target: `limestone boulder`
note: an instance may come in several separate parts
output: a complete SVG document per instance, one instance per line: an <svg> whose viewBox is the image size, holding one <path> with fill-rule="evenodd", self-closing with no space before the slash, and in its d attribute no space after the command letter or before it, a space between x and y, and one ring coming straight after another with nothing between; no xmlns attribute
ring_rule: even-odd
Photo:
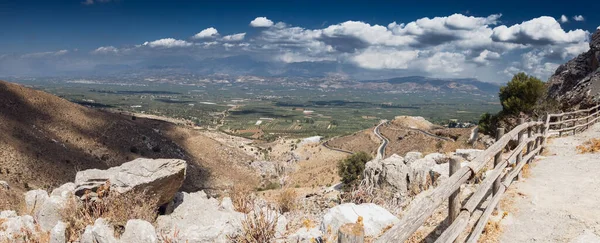
<svg viewBox="0 0 600 243"><path fill-rule="evenodd" d="M6 242L27 243L18 236L23 235L23 231L26 231L32 233L34 237L39 238L40 231L36 230L34 222L34 218L28 215L20 216L16 216L16 214L10 213L4 213L4 216L9 216L5 218L0 216L2 220L0 224L0 242ZM14 212L13 210L8 212Z"/></svg>
<svg viewBox="0 0 600 243"><path fill-rule="evenodd" d="M89 225L86 227L84 232L80 238L80 243L118 243L118 240L114 236L114 230L107 220L102 218L100 218L95 221L93 226Z"/></svg>
<svg viewBox="0 0 600 243"><path fill-rule="evenodd" d="M25 193L24 195L25 205L25 209L27 213L34 214L38 212L45 201L49 198L48 193L44 190L38 189L36 190L31 190Z"/></svg>
<svg viewBox="0 0 600 243"><path fill-rule="evenodd" d="M286 241L284 242L305 243L322 242L321 238L323 234L319 228L315 227L309 228L303 227L288 236Z"/></svg>
<svg viewBox="0 0 600 243"><path fill-rule="evenodd" d="M419 159L423 158L423 154L419 152L409 152L404 156L405 163L409 163L418 159Z"/></svg>
<svg viewBox="0 0 600 243"><path fill-rule="evenodd" d="M61 221L60 220L50 232L50 243L65 243L66 241L66 233L67 225Z"/></svg>
<svg viewBox="0 0 600 243"><path fill-rule="evenodd" d="M62 218L61 213L67 205L68 199L61 196L51 196L43 203L39 210L35 215L37 221L42 229L46 231L52 230L56 225Z"/></svg>
<svg viewBox="0 0 600 243"><path fill-rule="evenodd" d="M92 169L79 172L76 174L75 183L76 187L74 191L75 195L82 197L88 189L93 192L106 183L106 181L110 181L110 185L111 191L115 191L119 193L127 193L133 191L145 193L148 197L158 197L158 205L162 205L167 203L172 200L174 195L180 188L185 178L187 164L185 161L177 159L153 159L139 158L121 165L117 167L113 167L106 170Z"/></svg>
<svg viewBox="0 0 600 243"><path fill-rule="evenodd" d="M203 191L191 193L182 192L175 199L175 208L171 214L158 216L156 224L158 232L162 232L171 236L177 229L178 233L178 240L182 242L228 242L227 236L241 232L241 222L246 216L242 213L231 211L229 207L223 207L217 199L208 197Z"/></svg>
<svg viewBox="0 0 600 243"><path fill-rule="evenodd" d="M357 205L353 203L348 203L336 206L332 208L324 215L320 229L323 232L327 232L328 228L333 232L337 232L340 227L345 224L357 222L359 216L363 217L363 221L365 232L365 236L377 236L381 234L383 230L399 222L399 219L385 209L375 204L370 203Z"/></svg>
<svg viewBox="0 0 600 243"><path fill-rule="evenodd" d="M477 157L484 150L474 149L458 149L455 151L455 155L462 157L467 160L470 161L471 161Z"/></svg>
<svg viewBox="0 0 600 243"><path fill-rule="evenodd" d="M154 226L150 223L146 221L137 219L132 219L134 220L130 220L126 223L125 230L120 239L121 243L131 242L140 243L154 243L158 242L157 235Z"/></svg>
<svg viewBox="0 0 600 243"><path fill-rule="evenodd" d="M51 193L50 196L60 196L65 198L69 198L73 193L75 190L76 186L74 183L70 182L65 184L64 184L59 187L54 189Z"/></svg>

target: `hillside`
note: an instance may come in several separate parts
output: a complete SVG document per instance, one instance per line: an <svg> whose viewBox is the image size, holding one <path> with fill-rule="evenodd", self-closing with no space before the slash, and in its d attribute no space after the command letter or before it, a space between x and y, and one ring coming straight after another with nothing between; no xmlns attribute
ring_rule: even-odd
<svg viewBox="0 0 600 243"><path fill-rule="evenodd" d="M256 180L247 167L247 162L253 158L235 147L229 146L207 137L196 131L161 121L133 117L89 108L75 104L50 94L0 80L0 180L7 180L13 187L21 189L54 187L73 179L77 171L93 168L104 169L115 166L139 157L156 158L179 158L188 161L189 167L183 189L188 190L223 188L236 181L253 184Z"/></svg>

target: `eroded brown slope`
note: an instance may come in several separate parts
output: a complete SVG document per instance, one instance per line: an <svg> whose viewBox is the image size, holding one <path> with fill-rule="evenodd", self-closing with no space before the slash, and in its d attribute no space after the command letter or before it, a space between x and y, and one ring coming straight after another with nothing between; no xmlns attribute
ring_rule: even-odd
<svg viewBox="0 0 600 243"><path fill-rule="evenodd" d="M102 169L121 164L138 157L159 158L180 158L189 161L188 174L184 190L196 190L202 188L221 188L237 181L252 183L255 179L243 165L252 158L232 148L223 148L224 145L197 132L162 121L143 119L132 120L131 117L84 107L44 92L35 90L11 83L0 81L0 180L6 180L14 187L22 189L26 187L40 188L51 187L73 180L77 171L92 168Z"/></svg>

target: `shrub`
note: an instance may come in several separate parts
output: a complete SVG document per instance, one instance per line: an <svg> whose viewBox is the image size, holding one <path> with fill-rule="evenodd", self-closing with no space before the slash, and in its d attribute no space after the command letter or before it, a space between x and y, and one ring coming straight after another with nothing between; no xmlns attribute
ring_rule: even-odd
<svg viewBox="0 0 600 243"><path fill-rule="evenodd" d="M234 235L229 235L228 237L231 242L238 243L263 243L274 242L277 224L279 217L277 212L268 208L260 210L255 210L251 213L246 215L244 219L241 223L242 225L242 232L238 234Z"/></svg>
<svg viewBox="0 0 600 243"><path fill-rule="evenodd" d="M72 241L78 239L87 225L93 225L96 219L101 218L107 219L115 229L115 233L122 233L128 220L133 219L141 219L153 223L157 215L157 197L152 197L144 196L144 193L137 193L133 192L122 194L110 191L110 185L108 182L96 191L98 197L97 200L86 200L82 201L74 197L70 198L65 208L61 211L61 215L67 226L67 237Z"/></svg>
<svg viewBox="0 0 600 243"><path fill-rule="evenodd" d="M366 163L372 159L370 155L364 152L359 152L348 156L342 160L338 164L338 174L340 177L345 189L350 188L357 183L361 179Z"/></svg>
<svg viewBox="0 0 600 243"><path fill-rule="evenodd" d="M277 203L280 211L282 213L288 212L292 210L296 207L297 194L295 190L291 189L287 189L282 192L279 195L277 199Z"/></svg>

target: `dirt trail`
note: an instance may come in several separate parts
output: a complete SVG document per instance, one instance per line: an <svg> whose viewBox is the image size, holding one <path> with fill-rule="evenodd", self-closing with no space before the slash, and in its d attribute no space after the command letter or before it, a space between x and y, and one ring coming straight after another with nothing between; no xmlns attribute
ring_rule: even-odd
<svg viewBox="0 0 600 243"><path fill-rule="evenodd" d="M600 169L600 154L578 154L575 148L591 138L600 138L600 124L595 124L593 127L581 134L565 137L552 139L548 144L549 155L544 159L537 161L531 169L531 176L523 181L515 184L515 190L519 196L515 197L512 212L502 222L503 233L500 238L500 242L600 242L600 177L597 173Z"/></svg>

